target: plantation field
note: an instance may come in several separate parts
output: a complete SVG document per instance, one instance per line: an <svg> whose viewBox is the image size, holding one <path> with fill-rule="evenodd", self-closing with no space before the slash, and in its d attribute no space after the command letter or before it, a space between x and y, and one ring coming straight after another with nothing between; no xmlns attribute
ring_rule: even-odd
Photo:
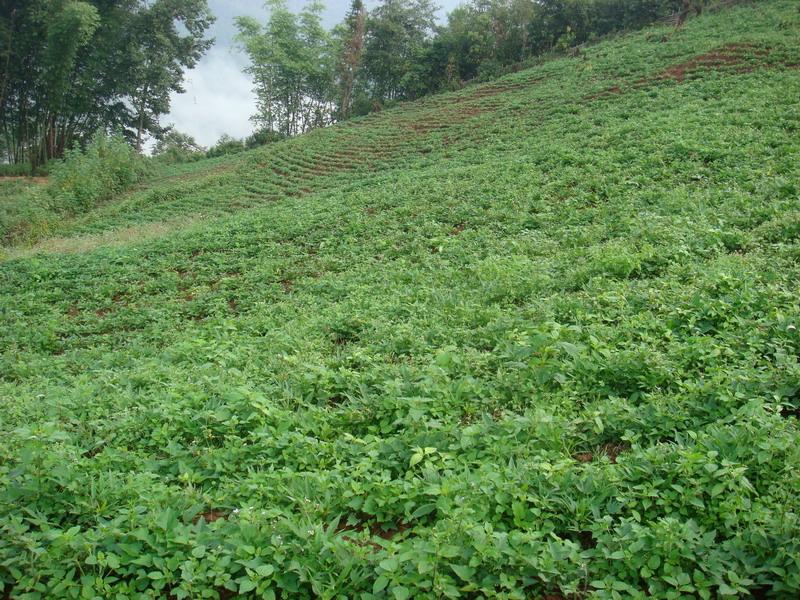
<svg viewBox="0 0 800 600"><path fill-rule="evenodd" d="M491 83L425 99L239 155L161 170L120 197L66 219L41 209L41 228L7 239L0 275L0 591L8 598L661 598L800 597L800 296L800 10L793 0L769 0L702 14L679 30L660 26L590 46L574 57L548 61ZM0 205L9 223L21 223L28 189L15 188Z"/></svg>

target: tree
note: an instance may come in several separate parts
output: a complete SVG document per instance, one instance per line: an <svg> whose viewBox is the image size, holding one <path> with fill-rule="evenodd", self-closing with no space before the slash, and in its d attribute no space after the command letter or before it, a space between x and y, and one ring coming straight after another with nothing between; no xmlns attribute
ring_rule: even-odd
<svg viewBox="0 0 800 600"><path fill-rule="evenodd" d="M0 77L0 132L12 162L30 161L34 166L60 155L75 142L84 143L99 129L118 130L140 147L145 135L161 133L158 117L169 110L169 92L180 91L184 69L193 67L211 43L202 37L213 19L204 0L2 0L0 15L0 64L5 65Z"/></svg>
<svg viewBox="0 0 800 600"><path fill-rule="evenodd" d="M409 76L419 59L424 56L435 28L435 8L430 0L382 0L381 4L371 12L367 20L366 39L363 61L365 73L374 98L379 101L414 98L417 90Z"/></svg>
<svg viewBox="0 0 800 600"><path fill-rule="evenodd" d="M183 92L182 82L184 70L193 68L213 42L204 38L204 33L213 20L205 1L189 0L157 0L151 5L146 5L135 16L132 31L131 49L134 54L131 83L129 93L135 112L136 148L141 151L144 134L158 130L158 117L169 111L169 99L171 92ZM187 34L181 35L178 29L178 23Z"/></svg>
<svg viewBox="0 0 800 600"><path fill-rule="evenodd" d="M250 64L246 70L254 79L258 110L253 119L260 127L279 131L289 137L333 122L334 104L334 55L330 35L321 25L322 4L313 1L297 15L289 11L284 0L268 0L267 5L270 9L270 17L266 26L261 26L256 20L249 17L238 17L237 24L239 31L238 40L250 59Z"/></svg>
<svg viewBox="0 0 800 600"><path fill-rule="evenodd" d="M273 130L261 129L253 133L245 139L245 146L247 149L251 149L281 141L286 137L279 132Z"/></svg>
<svg viewBox="0 0 800 600"><path fill-rule="evenodd" d="M207 157L212 158L219 157L231 154L236 154L242 152L246 149L244 140L235 138L228 134L223 134L216 143L206 153Z"/></svg>
<svg viewBox="0 0 800 600"><path fill-rule="evenodd" d="M362 0L352 0L351 6L342 28L338 33L341 40L340 59L338 65L339 84L341 97L339 101L339 115L344 119L348 118L351 114L356 77L361 66L365 40L367 12Z"/></svg>
<svg viewBox="0 0 800 600"><path fill-rule="evenodd" d="M0 111L6 146L10 149L14 163L28 157L34 167L58 152L63 152L66 123L60 117L69 110L71 75L78 62L79 53L88 43L99 26L99 15L97 9L87 2L72 0L51 1L35 0L30 2L11 0L11 5L3 14L2 32L7 44L4 57L6 67L3 75Z"/></svg>
<svg viewBox="0 0 800 600"><path fill-rule="evenodd" d="M469 0L449 13L446 27L435 25L435 8L430 0L382 0L368 13L362 0L352 0L346 18L329 34L320 27L319 3L313 3L297 15L288 10L285 0L267 0L271 15L264 27L251 18L238 19L239 39L251 62L247 72L254 77L259 109L253 120L262 128L292 135L367 111L386 102L411 99L443 89L459 89L465 80L491 78L508 71L511 66L548 51L566 51L593 38L623 29L639 27L660 19L687 5L706 0Z"/></svg>
<svg viewBox="0 0 800 600"><path fill-rule="evenodd" d="M165 132L158 140L153 148L153 155L157 156L175 151L188 154L196 154L198 153L205 154L206 149L201 146L192 136L187 133L183 133L172 127L168 127Z"/></svg>

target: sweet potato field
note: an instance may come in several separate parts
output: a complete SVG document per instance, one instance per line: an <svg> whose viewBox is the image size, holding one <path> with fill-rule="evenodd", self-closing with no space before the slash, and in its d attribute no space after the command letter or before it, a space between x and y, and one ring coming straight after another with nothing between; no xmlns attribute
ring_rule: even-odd
<svg viewBox="0 0 800 600"><path fill-rule="evenodd" d="M656 27L589 46L577 56L552 60L491 83L425 99L229 158L165 169L129 192L80 216L53 220L35 246L6 245L0 275L0 598L466 598L547 599L799 597L800 585L800 10L792 0L768 0L705 13L682 28Z"/></svg>

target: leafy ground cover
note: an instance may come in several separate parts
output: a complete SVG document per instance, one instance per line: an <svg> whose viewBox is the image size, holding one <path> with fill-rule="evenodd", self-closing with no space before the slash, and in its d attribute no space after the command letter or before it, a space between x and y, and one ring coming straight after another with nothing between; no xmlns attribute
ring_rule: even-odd
<svg viewBox="0 0 800 600"><path fill-rule="evenodd" d="M795 2L775 0L703 15L676 32L662 27L595 45L578 57L553 61L490 84L442 95L214 163L197 162L56 228L60 238L107 235L191 216L196 220L144 240L61 254L34 254L0 263L0 428L0 582L9 598L95 597L628 598L796 597L800 591L800 366L799 237L800 13Z"/></svg>

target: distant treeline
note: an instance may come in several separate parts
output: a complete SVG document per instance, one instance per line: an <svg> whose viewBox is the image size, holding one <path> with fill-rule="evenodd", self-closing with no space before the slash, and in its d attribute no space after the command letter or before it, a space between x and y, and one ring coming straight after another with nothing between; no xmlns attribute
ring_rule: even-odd
<svg viewBox="0 0 800 600"><path fill-rule="evenodd" d="M255 119L260 126L291 136L398 101L412 99L438 91L456 89L469 80L492 78L512 65L549 52L564 50L616 31L639 28L669 16L697 8L704 0L470 0L449 14L445 25L436 25L435 6L431 0L382 0L369 12L361 0L353 0L345 20L329 32L321 26L322 3L312 1L298 15L289 11L284 0L267 0L271 18L264 25L249 17L238 18L239 39L252 62L247 71L254 79L260 107Z"/></svg>
<svg viewBox="0 0 800 600"><path fill-rule="evenodd" d="M567 49L615 31L637 28L688 9L706 0L470 0L449 14L445 24L437 24L433 0L382 0L369 12L361 0L353 0L343 22L329 31L322 26L323 3L312 0L298 15L289 10L284 0L266 0L271 15L265 24L248 17L237 18L241 46L251 60L247 71L254 79L258 102L254 120L257 132L251 140L223 139L210 153L216 156L296 134L419 96L460 87L468 80L492 78L514 65L545 53ZM160 125L160 117L169 112L171 92L180 92L185 71L193 67L212 43L204 36L213 19L206 0L0 0L0 162L29 165L33 170L77 144L85 146L98 130L121 133L138 151L149 136L167 143L156 150L175 151L183 158L202 154L194 141Z"/></svg>

